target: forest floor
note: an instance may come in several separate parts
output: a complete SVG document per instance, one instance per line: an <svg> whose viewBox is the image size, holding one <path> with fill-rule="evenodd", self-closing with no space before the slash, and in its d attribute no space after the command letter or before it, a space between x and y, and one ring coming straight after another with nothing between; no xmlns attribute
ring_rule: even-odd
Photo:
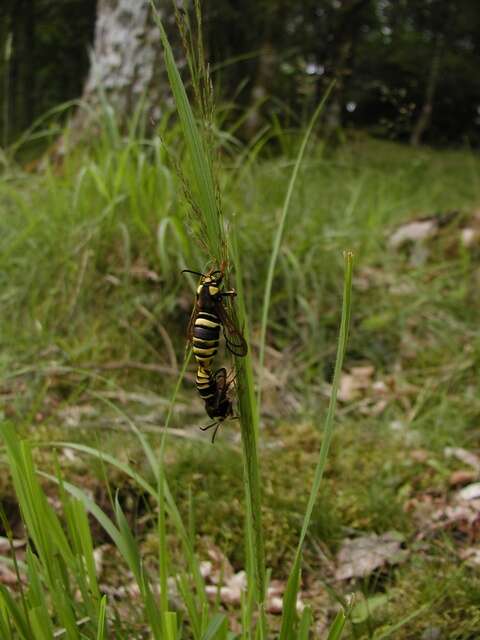
<svg viewBox="0 0 480 640"><path fill-rule="evenodd" d="M309 533L301 599L314 605L320 630L335 608L335 595L355 594L355 605L346 638L477 639L480 626L480 301L480 160L470 151L415 150L358 136L336 150L314 148L301 171L275 277L265 370L255 372L263 387L261 446L266 551L274 587L270 604L272 618L291 565L319 449L334 360L341 301L343 249L352 249L356 257L351 334L340 391L334 439L321 492ZM6 163L0 185L1 281L0 392L3 413L36 445L59 441L90 443L148 475L142 452L127 428L131 419L157 448L183 353L193 290L179 275L181 267L198 268L197 253L182 222L182 204L175 181L156 145L114 150L101 140L97 148L41 173L28 173ZM238 425L234 422L224 424L214 445L198 428L207 420L194 390L192 365L177 397L166 454L167 475L173 494L195 537L207 578L213 586L221 571L230 581L223 603L234 614L239 601L235 579L243 568L243 484ZM253 328L251 346L255 353L263 288L272 238L291 168L296 141L285 134L280 158L258 159L253 149L241 157L233 155L220 176L226 214L236 212L246 289ZM131 480L65 446L55 448L65 478L88 489L108 511L109 490L117 492L147 555L155 550L155 524L149 501ZM128 581L104 533L92 524L104 588L121 599L120 585ZM23 537L9 478L2 472L2 502L17 537ZM44 469L54 464L53 447L41 446L35 458ZM170 543L174 554L179 546L172 532Z"/></svg>

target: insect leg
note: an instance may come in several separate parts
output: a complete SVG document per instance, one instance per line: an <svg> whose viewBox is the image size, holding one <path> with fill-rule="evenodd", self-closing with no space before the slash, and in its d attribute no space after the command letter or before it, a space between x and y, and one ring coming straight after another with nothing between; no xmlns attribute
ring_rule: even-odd
<svg viewBox="0 0 480 640"><path fill-rule="evenodd" d="M208 425L199 428L203 431L205 431L219 424L216 420Z"/></svg>
<svg viewBox="0 0 480 640"><path fill-rule="evenodd" d="M219 422L218 422L212 436L211 443L214 444L215 438L221 423Z"/></svg>

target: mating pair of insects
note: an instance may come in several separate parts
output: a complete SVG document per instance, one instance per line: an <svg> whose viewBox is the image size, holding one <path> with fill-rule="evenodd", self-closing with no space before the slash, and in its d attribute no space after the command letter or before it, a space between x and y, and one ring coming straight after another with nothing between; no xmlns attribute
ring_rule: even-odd
<svg viewBox="0 0 480 640"><path fill-rule="evenodd" d="M234 356L245 356L248 349L247 344L242 334L236 325L225 303L226 299L234 297L237 293L233 290L223 291L223 278L224 272L220 270L213 270L205 274L189 270L182 271L200 276L200 282L197 288L195 304L189 324L187 335L192 347L193 353L197 363L196 386L200 396L205 403L206 412L213 422L201 429L206 430L214 428L212 439L213 443L220 424L228 418L234 418L232 402L228 395L229 389L233 383L235 378L227 375L227 369L223 367L214 372L212 368L214 359L219 347L220 331L222 327L227 348Z"/></svg>

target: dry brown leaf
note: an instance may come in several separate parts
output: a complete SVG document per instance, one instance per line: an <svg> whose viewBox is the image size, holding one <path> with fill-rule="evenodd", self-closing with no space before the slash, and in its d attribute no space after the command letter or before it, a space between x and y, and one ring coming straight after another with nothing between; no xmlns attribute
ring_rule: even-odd
<svg viewBox="0 0 480 640"><path fill-rule="evenodd" d="M337 569L334 576L338 580L346 580L354 578L366 577L376 570L386 565L396 564L405 560L408 554L406 550L402 549L403 537L399 533L392 531L379 536L374 534L346 540L342 545L337 556Z"/></svg>
<svg viewBox="0 0 480 640"><path fill-rule="evenodd" d="M210 544L207 552L212 566L209 571L208 578L211 583L216 584L222 583L227 584L229 580L234 577L234 570L228 559L217 546ZM203 570L207 570L205 566Z"/></svg>
<svg viewBox="0 0 480 640"><path fill-rule="evenodd" d="M113 545L106 543L99 546L94 549L93 553L95 566L97 575L100 576L102 575L104 567L104 560L106 555L108 557L108 553L112 554L114 550Z"/></svg>
<svg viewBox="0 0 480 640"><path fill-rule="evenodd" d="M59 419L64 421L66 427L74 428L79 426L83 418L91 418L96 416L98 412L92 405L73 405L60 410L57 413Z"/></svg>
<svg viewBox="0 0 480 640"><path fill-rule="evenodd" d="M371 404L371 403L363 407L362 407L361 411L364 415L376 417L382 414L388 405L388 400L383 399Z"/></svg>
<svg viewBox="0 0 480 640"><path fill-rule="evenodd" d="M273 596L268 598L266 604L266 611L271 614L278 615L282 613L283 607L283 601L282 597L278 596Z"/></svg>
<svg viewBox="0 0 480 640"><path fill-rule="evenodd" d="M444 455L447 457L453 457L468 465L472 467L477 471L480 472L480 457L472 452L460 447L446 447L444 450Z"/></svg>
<svg viewBox="0 0 480 640"><path fill-rule="evenodd" d="M283 607L283 596L286 586L285 582L278 580L272 580L269 585L267 592L266 603L266 609L268 613L277 615L282 613ZM301 598L301 594L297 594L296 608L298 613L302 612L305 606Z"/></svg>
<svg viewBox="0 0 480 640"><path fill-rule="evenodd" d="M145 280L150 281L155 283L160 281L160 277L155 271L151 269L141 260L137 260L134 264L132 264L129 270L129 274L134 278L138 280Z"/></svg>
<svg viewBox="0 0 480 640"><path fill-rule="evenodd" d="M480 566L480 548L472 547L468 547L459 551L459 557L463 560L468 564L476 567Z"/></svg>
<svg viewBox="0 0 480 640"><path fill-rule="evenodd" d="M467 228L462 229L460 238L463 246L467 248L470 248L480 243L480 230L469 227L465 227Z"/></svg>
<svg viewBox="0 0 480 640"><path fill-rule="evenodd" d="M449 485L453 487L458 486L465 485L471 483L478 477L478 473L474 471L462 469L462 470L455 471L450 475L449 480Z"/></svg>
<svg viewBox="0 0 480 640"><path fill-rule="evenodd" d="M13 586L18 584L17 575L11 570L4 565L0 563L0 582L1 584ZM24 577L22 577L22 582L24 581Z"/></svg>
<svg viewBox="0 0 480 640"><path fill-rule="evenodd" d="M207 596L214 600L217 596L218 592L220 592L220 601L224 604L240 604L241 600L242 592L246 590L247 584L247 579L245 571L241 571L229 577L219 589L218 585L207 585L206 590Z"/></svg>
<svg viewBox="0 0 480 640"><path fill-rule="evenodd" d="M208 561L202 561L199 566L200 572L202 576L205 580L210 579L211 573L212 575L213 566L212 562Z"/></svg>
<svg viewBox="0 0 480 640"><path fill-rule="evenodd" d="M457 499L467 501L472 501L480 499L480 482L476 482L468 485L462 489L457 493Z"/></svg>
<svg viewBox="0 0 480 640"><path fill-rule="evenodd" d="M407 223L399 227L390 237L388 242L389 248L396 249L409 242L420 242L434 236L438 231L438 226L437 221L433 218L425 220L418 220Z"/></svg>
<svg viewBox="0 0 480 640"><path fill-rule="evenodd" d="M375 369L372 364L364 366L352 367L349 373L343 373L340 380L340 385L338 393L338 399L343 402L350 402L361 397L362 397L364 391L368 389L371 385Z"/></svg>
<svg viewBox="0 0 480 640"><path fill-rule="evenodd" d="M12 545L14 549L17 549L26 546L27 540L25 539L12 539L11 542L8 538L0 536L0 553L4 554L10 552Z"/></svg>
<svg viewBox="0 0 480 640"><path fill-rule="evenodd" d="M424 463L431 457L431 453L427 450L423 449L415 449L410 452L410 457L416 462L420 463Z"/></svg>
<svg viewBox="0 0 480 640"><path fill-rule="evenodd" d="M219 588L219 584L208 584L205 588L208 597L213 601L220 593L220 603L227 605L240 605L243 593L247 587L247 575L244 570L231 575L225 580ZM286 584L279 580L272 580L268 587L265 605L267 612L277 615L282 613L283 605L283 595ZM297 597L297 610L300 614L305 607L299 593ZM207 580L212 581L212 576L210 570L209 563L203 563L208 573Z"/></svg>

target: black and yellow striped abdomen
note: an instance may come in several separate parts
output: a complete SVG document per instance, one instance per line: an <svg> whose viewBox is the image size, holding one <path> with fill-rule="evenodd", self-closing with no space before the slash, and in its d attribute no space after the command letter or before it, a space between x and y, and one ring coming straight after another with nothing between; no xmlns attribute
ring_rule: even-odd
<svg viewBox="0 0 480 640"><path fill-rule="evenodd" d="M221 324L218 317L215 313L211 312L200 311L195 321L193 329L193 353L200 367L206 368L210 366L218 349Z"/></svg>
<svg viewBox="0 0 480 640"><path fill-rule="evenodd" d="M211 373L211 372L200 365L197 370L196 381L196 386L198 391L200 395L203 400L207 401L214 397L217 392L217 387L216 382Z"/></svg>

